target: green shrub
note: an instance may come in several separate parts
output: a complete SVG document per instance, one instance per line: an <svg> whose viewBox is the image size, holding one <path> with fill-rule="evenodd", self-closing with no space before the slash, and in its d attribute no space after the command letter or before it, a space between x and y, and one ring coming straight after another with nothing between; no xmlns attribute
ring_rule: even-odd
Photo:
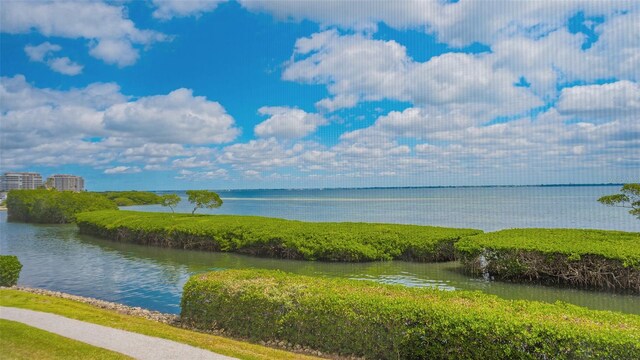
<svg viewBox="0 0 640 360"><path fill-rule="evenodd" d="M112 200L119 206L147 205L160 204L162 201L162 197L156 194L151 192L139 191L108 191L110 192L99 193Z"/></svg>
<svg viewBox="0 0 640 360"><path fill-rule="evenodd" d="M615 231L572 229L511 229L468 237L456 243L455 246L465 267L473 273L484 273L499 279L534 281L585 287L629 290L640 293L640 233Z"/></svg>
<svg viewBox="0 0 640 360"><path fill-rule="evenodd" d="M6 255L0 255L0 286L8 287L16 285L18 280L22 265L16 256Z"/></svg>
<svg viewBox="0 0 640 360"><path fill-rule="evenodd" d="M57 224L74 222L76 214L80 212L110 209L117 209L117 205L113 202L103 196L96 193L49 190L11 190L8 194L7 200L8 216L9 221L17 221L39 223L48 223Z"/></svg>
<svg viewBox="0 0 640 360"><path fill-rule="evenodd" d="M122 197L117 197L110 200L114 201L118 206L132 206L137 205L134 200L128 198Z"/></svg>
<svg viewBox="0 0 640 360"><path fill-rule="evenodd" d="M591 310L563 303L550 304L523 300L504 300L492 295L475 292L412 288L353 280L316 278L263 270L228 270L192 276L184 286L181 317L189 325L204 330L222 330L228 334L257 341L280 341L312 348L328 353L378 359L583 359L592 358L625 359L640 358L640 316Z"/></svg>
<svg viewBox="0 0 640 360"><path fill-rule="evenodd" d="M199 215L120 211L102 211L79 214L77 222L81 232L115 240L178 248L244 253L253 255L297 259L332 261L364 261L401 259L421 261L443 261L454 259L453 243L464 236L478 234L479 230L445 228L409 225L352 223L316 223L250 216L220 215Z"/></svg>

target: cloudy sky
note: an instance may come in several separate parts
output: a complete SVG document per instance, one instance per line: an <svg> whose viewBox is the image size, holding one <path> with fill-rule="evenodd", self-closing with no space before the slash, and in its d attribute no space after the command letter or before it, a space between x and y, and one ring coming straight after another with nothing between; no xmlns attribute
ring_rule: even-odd
<svg viewBox="0 0 640 360"><path fill-rule="evenodd" d="M640 1L611 1L329 1L169 0L90 2L1 1L0 10L0 170L84 175L89 189L287 188L318 187L467 185L633 182L640 181Z"/></svg>

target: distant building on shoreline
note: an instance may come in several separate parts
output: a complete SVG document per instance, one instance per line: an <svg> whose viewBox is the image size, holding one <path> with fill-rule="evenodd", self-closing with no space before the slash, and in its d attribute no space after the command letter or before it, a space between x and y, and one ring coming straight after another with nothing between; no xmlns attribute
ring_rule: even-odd
<svg viewBox="0 0 640 360"><path fill-rule="evenodd" d="M5 172L0 178L0 191L7 191L15 189L36 189L42 187L42 177L39 173L29 172Z"/></svg>
<svg viewBox="0 0 640 360"><path fill-rule="evenodd" d="M64 174L55 174L47 179L47 188L53 188L60 191L73 191L77 192L84 191L84 179L79 176Z"/></svg>

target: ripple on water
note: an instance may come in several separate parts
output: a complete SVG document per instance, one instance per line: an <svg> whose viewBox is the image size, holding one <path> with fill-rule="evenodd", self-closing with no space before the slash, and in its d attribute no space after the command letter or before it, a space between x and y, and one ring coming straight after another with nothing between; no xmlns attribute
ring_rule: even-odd
<svg viewBox="0 0 640 360"><path fill-rule="evenodd" d="M258 268L274 269L306 275L348 278L417 287L428 287L448 290L461 289L482 291L511 299L529 299L551 302L559 300L596 309L612 310L640 314L640 296L624 295L540 286L522 285L488 281L469 277L460 272L457 263L424 264L407 262L339 263L307 262L249 257L240 255L166 249L114 242L79 235L74 225L53 226L37 226L26 224L6 223L6 214L0 214L0 253L17 255L24 266L19 281L20 285L47 289L137 306L168 313L179 313L182 288L191 274L214 270Z"/></svg>

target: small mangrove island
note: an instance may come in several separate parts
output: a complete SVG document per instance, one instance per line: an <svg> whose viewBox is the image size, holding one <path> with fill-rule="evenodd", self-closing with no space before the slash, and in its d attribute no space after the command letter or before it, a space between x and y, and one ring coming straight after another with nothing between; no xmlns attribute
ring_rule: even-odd
<svg viewBox="0 0 640 360"><path fill-rule="evenodd" d="M462 239L455 246L466 269L473 273L511 281L535 282L614 290L627 290L640 294L640 233L613 231L573 229L512 229L482 234Z"/></svg>
<svg viewBox="0 0 640 360"><path fill-rule="evenodd" d="M121 211L98 211L78 214L76 223L82 233L118 241L175 248L230 252L289 259L355 262L398 259L416 261L448 261L456 259L453 244L463 237L481 233L480 230L392 224L307 222L252 216L222 215L201 215Z"/></svg>

